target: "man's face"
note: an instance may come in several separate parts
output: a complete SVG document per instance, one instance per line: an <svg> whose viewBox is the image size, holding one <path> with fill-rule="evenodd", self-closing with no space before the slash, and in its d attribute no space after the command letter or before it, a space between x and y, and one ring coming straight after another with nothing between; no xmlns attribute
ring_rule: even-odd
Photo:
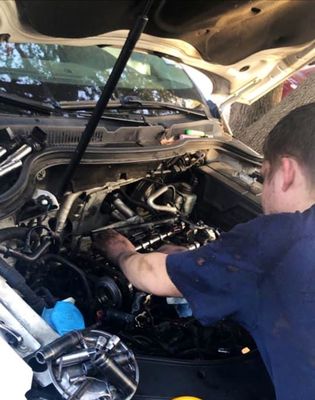
<svg viewBox="0 0 315 400"><path fill-rule="evenodd" d="M269 161L264 161L262 167L261 171L264 178L264 181L262 193L262 206L264 214L271 214L279 212L281 209L280 198L281 200L281 185L279 179L279 170L273 171L271 175L271 169Z"/></svg>

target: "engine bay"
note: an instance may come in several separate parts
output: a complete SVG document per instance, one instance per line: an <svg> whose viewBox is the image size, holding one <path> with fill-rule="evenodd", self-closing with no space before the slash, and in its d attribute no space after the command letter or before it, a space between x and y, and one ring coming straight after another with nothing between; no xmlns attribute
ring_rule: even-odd
<svg viewBox="0 0 315 400"><path fill-rule="evenodd" d="M169 244L184 246L188 250L195 249L219 237L221 228L209 226L203 222L194 218L194 209L197 199L194 187L197 183L192 176L190 182L181 181L168 183L163 182L162 178L155 179L147 178L125 185L105 195L106 188L95 192L70 194L69 204L65 202L53 218L49 212L21 224L20 228L15 228L19 238L14 237L11 231L11 239L2 241L0 250L4 256L15 260L15 267L25 279L34 292L43 299L46 308L52 308L59 299L73 298L83 315L87 326L96 324L106 331L116 334L132 347L135 352L141 354L191 359L197 358L206 359L235 356L241 354L242 349L251 343L245 332L231 322L225 321L212 328L202 328L189 313L187 304L177 304L178 299L164 299L140 292L130 285L119 269L108 262L101 252L93 247L92 238L105 229L116 229L128 237L140 252L157 251L162 245ZM35 200L43 206L54 208L54 201L50 193L41 192ZM102 221L102 227L90 230L91 220ZM20 241L22 230L25 234Z"/></svg>
<svg viewBox="0 0 315 400"><path fill-rule="evenodd" d="M145 163L95 165L91 163L80 166L72 182L72 188L61 197L58 193L58 182L66 167L57 163L34 171L29 185L33 190L31 195L26 193L22 206L17 208L14 214L2 219L0 233L0 273L15 293L4 287L3 297L15 296L9 306L23 299L26 304L0 311L6 341L32 366L35 373L35 387L47 386L47 379L63 398L70 398L82 389L82 399L107 398L115 400L131 398L136 390L139 380L137 361L143 357L184 362L204 362L238 360L256 351L256 346L249 334L231 318L227 318L210 327L204 327L194 318L188 303L184 298L164 298L140 291L129 283L118 267L110 263L101 249L94 245L94 241L103 231L114 229L126 236L140 252L163 251L163 247L170 245L192 250L220 238L221 232L228 230L236 223L253 218L259 211L258 193L261 185L258 179L257 166L237 155L227 156L225 151L208 144L204 151L199 148L162 160L152 160ZM71 328L54 321L50 310L60 308L65 316L71 304L76 310L80 323ZM14 172L1 178L3 191L16 185ZM22 329L16 321L22 322L26 331L24 336L16 333ZM91 387L87 390L81 388L87 381ZM42 352L48 345L47 358ZM15 316L16 320L7 314L7 310ZM38 399L33 393L28 399ZM21 316L31 313L27 320ZM33 320L34 324L30 327L28 320Z"/></svg>

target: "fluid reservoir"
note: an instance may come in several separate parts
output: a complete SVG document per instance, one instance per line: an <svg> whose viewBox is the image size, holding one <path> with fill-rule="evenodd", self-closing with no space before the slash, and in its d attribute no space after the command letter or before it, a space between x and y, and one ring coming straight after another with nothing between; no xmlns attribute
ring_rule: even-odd
<svg viewBox="0 0 315 400"><path fill-rule="evenodd" d="M197 199L197 195L193 193L193 187L190 185L184 182L183 182L179 184L177 189L179 194L183 197L183 203L181 209L182 213L186 215L190 215L193 209Z"/></svg>

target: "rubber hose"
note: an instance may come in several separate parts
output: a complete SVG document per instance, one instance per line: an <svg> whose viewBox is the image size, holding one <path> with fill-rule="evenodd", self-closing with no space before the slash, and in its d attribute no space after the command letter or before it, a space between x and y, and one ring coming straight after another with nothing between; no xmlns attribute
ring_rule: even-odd
<svg viewBox="0 0 315 400"><path fill-rule="evenodd" d="M0 230L0 243L4 242L5 241L17 239L18 240L25 242L28 234L29 233L31 228L23 227L8 227L10 228L5 228ZM31 236L32 240L35 240L38 244L39 240L39 236L34 231Z"/></svg>
<svg viewBox="0 0 315 400"><path fill-rule="evenodd" d="M5 228L0 230L0 243L7 240L16 239L23 240L26 238L28 231L29 233L30 228L18 227L12 227L8 228Z"/></svg>
<svg viewBox="0 0 315 400"><path fill-rule="evenodd" d="M88 281L84 272L74 264L69 261L63 257L59 255L48 253L41 257L40 260L47 261L56 261L73 270L79 275L84 286L88 300L90 304L92 303L93 305L93 298Z"/></svg>
<svg viewBox="0 0 315 400"><path fill-rule="evenodd" d="M126 199L126 200L135 206L138 207L145 209L148 211L155 213L156 213L156 210L152 209L149 205L142 201L138 201L134 199L126 193L125 189L123 188L120 189L120 190L123 195Z"/></svg>
<svg viewBox="0 0 315 400"><path fill-rule="evenodd" d="M0 257L0 275L7 281L8 285L19 292L27 303L40 315L46 305L45 301L41 297L37 296L35 292L27 285L24 278L15 268L11 266L4 260Z"/></svg>

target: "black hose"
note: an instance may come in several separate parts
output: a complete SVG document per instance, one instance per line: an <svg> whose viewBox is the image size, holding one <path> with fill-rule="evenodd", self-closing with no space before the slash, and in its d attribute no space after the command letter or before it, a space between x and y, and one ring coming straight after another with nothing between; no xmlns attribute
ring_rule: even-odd
<svg viewBox="0 0 315 400"><path fill-rule="evenodd" d="M93 303L93 298L88 281L84 272L74 264L69 261L65 258L59 255L49 253L42 256L40 260L45 261L54 261L64 265L65 266L75 271L80 277L85 289L88 300L90 304Z"/></svg>
<svg viewBox="0 0 315 400"><path fill-rule="evenodd" d="M133 204L134 206L142 208L152 213L152 212L155 213L156 211L149 206L149 205L142 201L138 201L134 199L126 193L125 189L124 188L120 188L120 191L129 203Z"/></svg>
<svg viewBox="0 0 315 400"><path fill-rule="evenodd" d="M32 228L22 227L8 227L10 228L5 228L0 230L0 243L11 240L17 240L21 241L26 245L28 241L28 235L29 237L29 243L31 239L35 241L37 245L39 241L39 237L34 231L30 232Z"/></svg>
<svg viewBox="0 0 315 400"><path fill-rule="evenodd" d="M0 243L4 241L15 239L21 240L25 240L30 228L22 227L12 227L8 228L5 228L0 230Z"/></svg>
<svg viewBox="0 0 315 400"><path fill-rule="evenodd" d="M36 294L26 283L24 278L15 268L11 266L4 260L0 257L0 274L7 282L11 287L19 292L27 303L39 314L41 314L43 310L46 305L45 301L40 297L36 295Z"/></svg>

